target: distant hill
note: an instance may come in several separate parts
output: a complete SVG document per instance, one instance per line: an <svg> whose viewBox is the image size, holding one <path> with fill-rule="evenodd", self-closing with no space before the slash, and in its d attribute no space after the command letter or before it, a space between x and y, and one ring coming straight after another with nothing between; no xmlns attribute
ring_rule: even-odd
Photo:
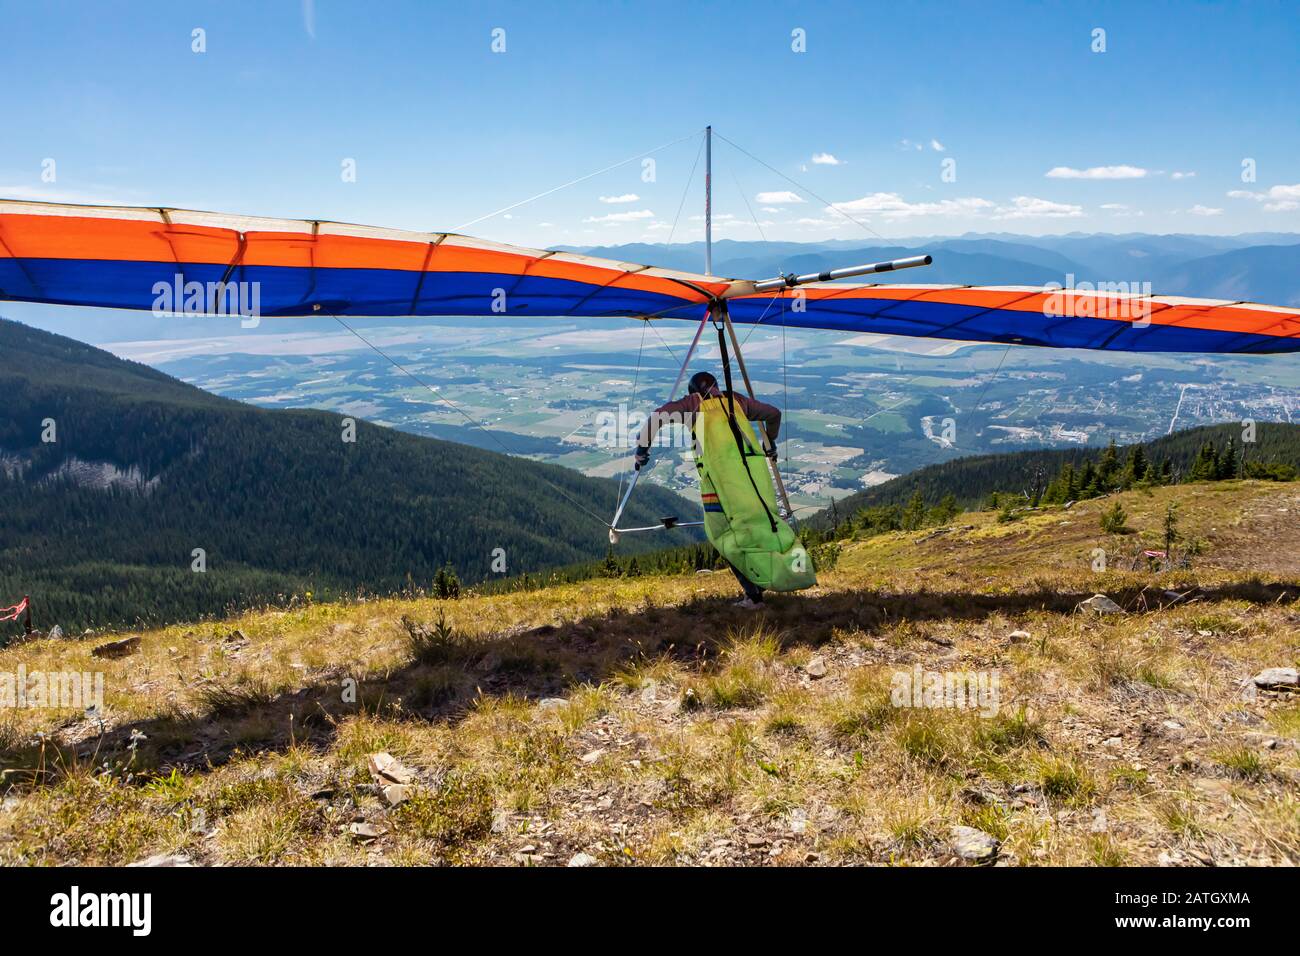
<svg viewBox="0 0 1300 956"><path fill-rule="evenodd" d="M1194 295L1231 300L1249 300L1290 307L1300 307L1300 244L1259 246L1227 251L1170 266L1152 280L1153 286L1168 294Z"/></svg>
<svg viewBox="0 0 1300 956"><path fill-rule="evenodd" d="M1035 237L1012 234L970 234L957 237L916 237L876 243L847 241L803 243L726 240L714 244L714 273L733 278L762 278L786 271L802 272L929 252L936 258L932 267L873 277L877 282L1036 285L1064 281L1071 274L1076 282L1150 282L1153 293L1256 301L1291 306L1300 303L1300 234L1264 233L1235 236L1129 234L1073 234ZM587 247L560 247L602 257L699 272L703 266L702 243L639 244Z"/></svg>
<svg viewBox="0 0 1300 956"><path fill-rule="evenodd" d="M1102 447L1085 448L1029 450L1003 454L969 456L925 467L837 501L834 512L842 517L869 506L906 503L918 489L931 506L950 493L965 508L981 508L992 492L1022 492L1053 479L1067 462L1079 469L1087 459L1096 462L1105 451ZM1236 423L1188 429L1142 444L1149 459L1170 461L1175 475L1186 474L1200 447L1208 440L1223 446L1231 437L1240 445L1243 427ZM1261 422L1256 425L1256 442L1245 447L1246 460L1279 461L1300 467L1300 425ZM809 519L814 526L824 526L831 521L831 510L825 510ZM1119 446L1122 454L1131 446Z"/></svg>
<svg viewBox="0 0 1300 956"><path fill-rule="evenodd" d="M495 549L503 549L508 575L599 558L607 548L606 529L583 509L605 516L617 498L616 483L506 455L356 422L355 442L344 442L342 416L319 411L262 409L223 399L147 367L62 337L0 319L0 387L6 400L0 414L0 604L30 593L42 620L65 628L189 619L314 591L319 595L427 587L438 569L449 561L467 583L490 577ZM629 507L629 520L643 524L693 507L668 490L646 485ZM624 542L630 550L691 541L685 532ZM194 549L204 549L207 571L192 571Z"/></svg>

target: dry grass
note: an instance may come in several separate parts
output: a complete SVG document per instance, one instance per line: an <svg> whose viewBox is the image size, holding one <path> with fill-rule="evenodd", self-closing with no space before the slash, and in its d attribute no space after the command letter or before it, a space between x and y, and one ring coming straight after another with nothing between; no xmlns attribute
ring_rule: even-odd
<svg viewBox="0 0 1300 956"><path fill-rule="evenodd" d="M90 657L93 641L40 642L0 652L0 670L103 670L108 691L103 714L13 709L0 714L0 765L6 797L0 812L0 864L123 864L154 853L180 852L199 862L242 864L562 864L580 852L603 864L949 864L953 825L973 826L1001 840L1000 863L1029 865L1266 864L1300 861L1300 700L1266 692L1243 700L1239 681L1267 666L1295 666L1300 657L1297 571L1300 531L1272 523L1280 509L1300 506L1293 488L1229 483L1123 496L1137 540L1155 535L1168 496L1178 493L1185 530L1208 543L1194 572L1091 572L1101 501L999 524L993 515L970 516L971 527L920 543L905 533L851 543L817 590L777 598L757 617L730 607L732 581L721 575L595 581L537 592L448 602L389 600L251 614L227 623L146 632L139 654L108 662ZM900 706L897 681L918 673L998 675L997 708ZM412 772L407 798L395 807L368 771L368 756L385 750ZM1270 573L1244 572L1243 548L1261 521L1270 533ZM1074 613L1076 603L1102 590L1130 611L1110 618ZM1171 606L1164 593L1198 591Z"/></svg>

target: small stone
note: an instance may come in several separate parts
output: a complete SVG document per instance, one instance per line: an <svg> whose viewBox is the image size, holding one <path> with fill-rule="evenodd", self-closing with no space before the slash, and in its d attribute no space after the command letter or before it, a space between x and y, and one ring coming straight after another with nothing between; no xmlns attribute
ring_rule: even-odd
<svg viewBox="0 0 1300 956"><path fill-rule="evenodd" d="M414 775L412 771L391 755L386 752L376 752L369 756L368 764L371 775L376 781L382 785L386 783L408 784L414 781Z"/></svg>
<svg viewBox="0 0 1300 956"><path fill-rule="evenodd" d="M1294 668L1275 667L1266 669L1257 674L1252 678L1253 682L1257 687L1276 690L1281 689L1291 690L1300 689L1300 671Z"/></svg>
<svg viewBox="0 0 1300 956"><path fill-rule="evenodd" d="M1183 725L1174 720L1170 719L1163 722L1161 727L1173 731L1180 731L1183 729Z"/></svg>
<svg viewBox="0 0 1300 956"><path fill-rule="evenodd" d="M820 679L826 676L827 672L827 666L824 660L820 657L815 657L804 667L805 671L812 679Z"/></svg>
<svg viewBox="0 0 1300 956"><path fill-rule="evenodd" d="M958 825L953 827L951 831L952 850L962 859L975 862L986 862L996 857L1000 846L1000 841L984 831L971 827Z"/></svg>
<svg viewBox="0 0 1300 956"><path fill-rule="evenodd" d="M411 790L410 786L402 784L391 784L382 788L382 793L385 800L391 807L396 807L410 798Z"/></svg>
<svg viewBox="0 0 1300 956"><path fill-rule="evenodd" d="M354 823L349 826L349 831L354 838L361 842L370 842L380 837L383 832L379 827L369 823Z"/></svg>
<svg viewBox="0 0 1300 956"><path fill-rule="evenodd" d="M756 848L766 847L769 842L765 837L757 834L751 834L746 836L746 843L749 847Z"/></svg>
<svg viewBox="0 0 1300 956"><path fill-rule="evenodd" d="M1124 613L1123 608L1107 596L1103 594L1095 594L1094 596L1080 603L1077 608L1100 615L1120 614Z"/></svg>
<svg viewBox="0 0 1300 956"><path fill-rule="evenodd" d="M973 786L961 789L959 796L963 799L973 804L980 805L995 805L999 802L997 796L989 790Z"/></svg>
<svg viewBox="0 0 1300 956"><path fill-rule="evenodd" d="M190 867L194 865L189 857L181 854L157 854L127 865L131 867Z"/></svg>
<svg viewBox="0 0 1300 956"><path fill-rule="evenodd" d="M591 764L597 761L606 751L602 748L598 748L589 752L581 757L580 761L585 764Z"/></svg>
<svg viewBox="0 0 1300 956"><path fill-rule="evenodd" d="M100 645L91 650L92 656L103 658L121 658L137 652L140 648L141 639L138 635Z"/></svg>
<svg viewBox="0 0 1300 956"><path fill-rule="evenodd" d="M1028 631L1022 630L1017 630L1012 632L1008 636L1008 638L1011 643L1020 643L1031 639L1031 635Z"/></svg>
<svg viewBox="0 0 1300 956"><path fill-rule="evenodd" d="M567 864L568 867L589 867L598 865L598 860L593 856L586 853L580 852L571 857Z"/></svg>

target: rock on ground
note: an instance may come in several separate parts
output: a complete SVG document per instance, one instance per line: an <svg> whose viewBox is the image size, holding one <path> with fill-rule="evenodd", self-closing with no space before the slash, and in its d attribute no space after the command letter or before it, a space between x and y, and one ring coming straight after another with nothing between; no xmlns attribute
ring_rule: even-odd
<svg viewBox="0 0 1300 956"><path fill-rule="evenodd" d="M92 656L104 658L118 658L127 656L134 653L140 649L141 641L140 636L132 636L127 638L106 643L95 647L92 651Z"/></svg>
<svg viewBox="0 0 1300 956"><path fill-rule="evenodd" d="M1269 689L1300 689L1300 671L1294 668L1276 667L1266 669L1253 677L1253 682L1257 687Z"/></svg>
<svg viewBox="0 0 1300 956"><path fill-rule="evenodd" d="M130 863L127 867L189 867L193 865L191 859L181 854L157 854L136 862Z"/></svg>
<svg viewBox="0 0 1300 956"><path fill-rule="evenodd" d="M1103 594L1095 594L1094 596L1080 603L1079 609L1102 615L1124 613L1123 608L1107 596Z"/></svg>
<svg viewBox="0 0 1300 956"><path fill-rule="evenodd" d="M951 829L951 843L953 851L962 859L975 862L991 861L998 853L1000 842L995 837L976 828L958 825Z"/></svg>

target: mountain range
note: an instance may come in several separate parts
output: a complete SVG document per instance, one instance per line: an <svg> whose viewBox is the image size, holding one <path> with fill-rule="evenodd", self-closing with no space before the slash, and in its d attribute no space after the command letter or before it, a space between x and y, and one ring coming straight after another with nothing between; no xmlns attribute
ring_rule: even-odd
<svg viewBox="0 0 1300 956"><path fill-rule="evenodd" d="M1066 283L1069 275L1075 282L1149 284L1151 293L1253 301L1300 307L1300 234L1264 233L1239 236L1151 235L1137 233L1030 237L1006 234L919 238L894 241L809 243L720 241L714 243L714 273L735 278L764 278L787 272L799 273L928 253L935 258L930 267L871 277L870 281L974 285ZM671 245L637 244L572 248L591 255L699 272L703 267L703 243Z"/></svg>

